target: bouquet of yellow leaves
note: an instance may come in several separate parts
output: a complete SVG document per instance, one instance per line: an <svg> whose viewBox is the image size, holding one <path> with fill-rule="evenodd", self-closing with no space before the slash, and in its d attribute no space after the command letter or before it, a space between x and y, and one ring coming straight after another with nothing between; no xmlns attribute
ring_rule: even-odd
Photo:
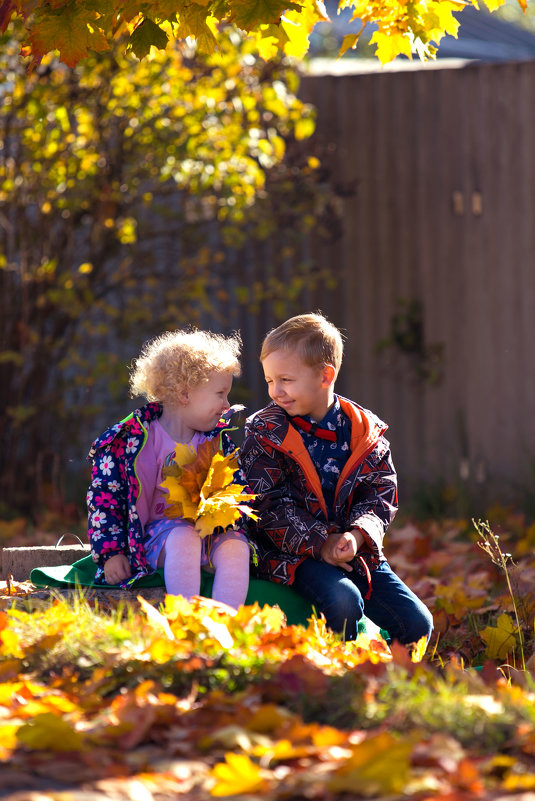
<svg viewBox="0 0 535 801"><path fill-rule="evenodd" d="M165 480L161 484L170 493L165 515L170 518L182 518L193 523L201 538L211 534L218 527L225 528L234 524L244 513L256 520L257 516L246 502L254 499L255 495L243 491L243 486L234 482L234 473L238 466L237 451L226 456L219 451L219 437L202 443L196 451L188 445L176 443L174 463L164 469Z"/></svg>

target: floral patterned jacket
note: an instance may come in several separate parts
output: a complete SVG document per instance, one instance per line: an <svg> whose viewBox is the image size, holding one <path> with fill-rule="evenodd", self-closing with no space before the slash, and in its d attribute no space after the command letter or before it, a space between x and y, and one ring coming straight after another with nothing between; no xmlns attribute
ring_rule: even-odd
<svg viewBox="0 0 535 801"><path fill-rule="evenodd" d="M87 495L88 519L88 533L93 559L98 565L95 578L95 584L105 584L104 564L112 555L125 554L129 559L133 575L119 586L127 587L142 576L153 572L145 559L143 523L139 517L136 504L141 489L136 473L136 459L146 443L149 424L162 415L162 406L158 403L149 403L133 412L120 422L109 428L93 442L87 458L92 462L91 482ZM221 418L216 428L205 435L210 439L220 435L222 450L225 455L234 451L237 447L228 433L230 417L243 407L231 407Z"/></svg>
<svg viewBox="0 0 535 801"><path fill-rule="evenodd" d="M251 492L258 493L253 505L260 519L256 522L248 522L249 534L257 552L258 562L256 573L258 577L281 583L293 584L297 566L307 558L319 559L322 546L331 531L345 531L358 526L364 534L367 550L363 556L365 565L360 558L351 563L359 572L367 575L383 560L382 545L385 532L397 512L397 478L391 459L389 443L383 435L387 426L370 412L338 395L342 409L351 419L351 454L339 478L335 494L334 523L329 521L320 479L298 430L291 424L291 419L273 402L246 420L245 438L240 450L240 465Z"/></svg>

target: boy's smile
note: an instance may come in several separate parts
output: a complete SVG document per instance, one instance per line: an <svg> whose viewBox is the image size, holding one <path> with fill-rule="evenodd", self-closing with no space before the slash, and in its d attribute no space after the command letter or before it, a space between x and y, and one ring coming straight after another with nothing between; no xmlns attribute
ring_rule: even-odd
<svg viewBox="0 0 535 801"><path fill-rule="evenodd" d="M318 422L322 420L334 401L334 369L331 365L321 368L308 366L295 350L280 349L271 352L263 361L263 368L270 398L291 416L297 416L308 415Z"/></svg>

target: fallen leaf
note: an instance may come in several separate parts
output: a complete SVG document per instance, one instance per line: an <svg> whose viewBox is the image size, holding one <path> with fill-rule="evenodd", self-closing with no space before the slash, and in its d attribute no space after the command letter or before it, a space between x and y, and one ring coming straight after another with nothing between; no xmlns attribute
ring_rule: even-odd
<svg viewBox="0 0 535 801"><path fill-rule="evenodd" d="M230 796L263 791L267 790L267 784L264 771L246 755L230 753L225 754L225 763L218 763L211 772L210 776L216 780L210 791L213 796Z"/></svg>
<svg viewBox="0 0 535 801"><path fill-rule="evenodd" d="M487 655L492 659L503 659L511 652L515 650L517 643L516 635L517 629L511 618L504 612L498 619L495 627L488 626L480 632L481 637L487 644Z"/></svg>

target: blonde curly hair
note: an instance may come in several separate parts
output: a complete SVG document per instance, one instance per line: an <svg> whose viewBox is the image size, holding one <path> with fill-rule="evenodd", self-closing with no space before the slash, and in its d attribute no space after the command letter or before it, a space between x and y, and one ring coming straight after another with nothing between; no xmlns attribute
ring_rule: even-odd
<svg viewBox="0 0 535 801"><path fill-rule="evenodd" d="M163 403L175 403L183 392L209 380L213 373L228 372L235 376L239 376L241 371L239 358L241 351L241 339L238 331L228 337L210 332L193 329L165 332L146 343L139 356L132 364L130 378L130 389L132 397L143 396L149 401L157 401Z"/></svg>

